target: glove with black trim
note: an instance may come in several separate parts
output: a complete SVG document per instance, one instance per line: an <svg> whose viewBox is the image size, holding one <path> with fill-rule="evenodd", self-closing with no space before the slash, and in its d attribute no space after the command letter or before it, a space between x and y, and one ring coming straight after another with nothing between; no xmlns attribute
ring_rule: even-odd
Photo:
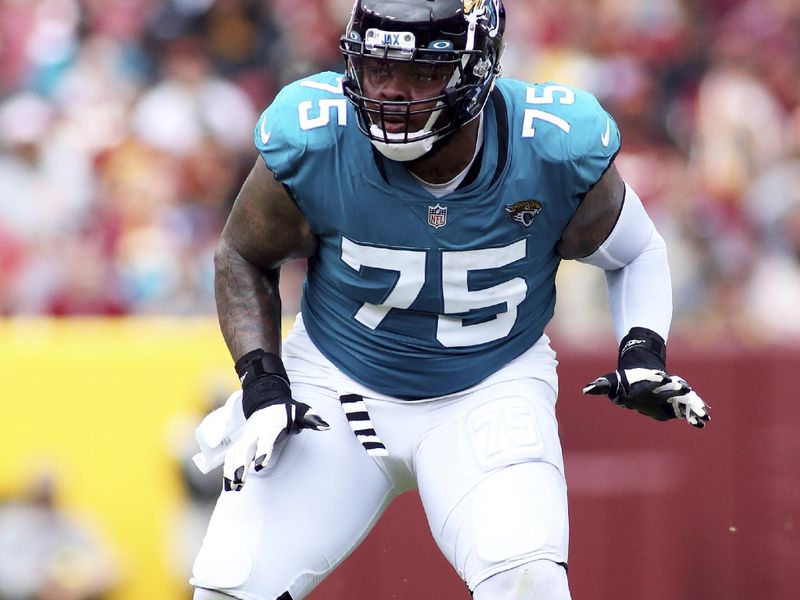
<svg viewBox="0 0 800 600"><path fill-rule="evenodd" d="M703 428L710 419L706 405L683 378L666 373L666 346L664 340L656 333L646 328L634 327L620 343L617 371L598 378L584 387L582 393L608 396L613 403L633 410L660 421L682 418L694 427Z"/></svg>
<svg viewBox="0 0 800 600"><path fill-rule="evenodd" d="M238 491L242 489L251 464L257 472L267 467L277 444L290 434L295 434L305 429L320 431L329 430L329 425L305 403L296 401L292 398L288 377L280 357L259 348L246 354L237 361L235 367L243 389L242 405L246 420L242 437L230 447L225 456L223 471L224 491Z"/></svg>

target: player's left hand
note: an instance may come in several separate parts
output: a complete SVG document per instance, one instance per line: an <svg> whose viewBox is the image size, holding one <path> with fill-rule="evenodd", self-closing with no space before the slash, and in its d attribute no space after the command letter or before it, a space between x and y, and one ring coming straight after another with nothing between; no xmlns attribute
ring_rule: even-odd
<svg viewBox="0 0 800 600"><path fill-rule="evenodd" d="M668 375L665 371L643 368L634 368L619 370L602 376L583 387L583 394L606 395L616 404L636 411L642 414L661 421L683 417L693 427L703 428L710 419L706 405L699 396L684 379L675 375Z"/></svg>
<svg viewBox="0 0 800 600"><path fill-rule="evenodd" d="M703 428L710 419L706 405L683 378L666 372L666 342L657 332L643 327L635 327L620 341L617 370L597 378L583 388L583 394L606 395L614 404L628 408L660 421L682 418L694 427Z"/></svg>

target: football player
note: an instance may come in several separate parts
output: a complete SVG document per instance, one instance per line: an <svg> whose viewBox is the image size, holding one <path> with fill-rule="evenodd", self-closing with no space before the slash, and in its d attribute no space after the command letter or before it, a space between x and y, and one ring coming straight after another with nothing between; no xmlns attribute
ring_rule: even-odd
<svg viewBox="0 0 800 600"><path fill-rule="evenodd" d="M341 45L345 73L320 73L285 86L255 125L255 144L260 154L232 209L216 252L216 291L220 326L242 384L242 394L218 438L234 440L224 457L224 487L193 568L194 599L301 600L360 543L396 495L417 488L435 541L476 600L567 600L567 494L555 413L557 390L555 355L543 330L554 313L556 272L561 259L575 259L605 269L614 326L620 346L615 369L586 386L585 393L607 395L613 402L658 420L683 419L700 428L709 420L704 403L682 378L668 373L665 346L671 319L671 288L665 245L637 196L613 166L621 138L615 122L589 93L557 83L532 84L500 77L505 13L501 0L356 0ZM281 347L279 281L280 264L295 257L309 258L300 314Z"/></svg>

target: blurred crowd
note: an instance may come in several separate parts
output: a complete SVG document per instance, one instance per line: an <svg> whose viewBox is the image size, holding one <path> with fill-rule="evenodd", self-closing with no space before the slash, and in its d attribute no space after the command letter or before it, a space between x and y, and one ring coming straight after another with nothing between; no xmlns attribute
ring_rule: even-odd
<svg viewBox="0 0 800 600"><path fill-rule="evenodd" d="M251 131L259 114L284 84L315 71L342 68L336 44L349 14L349 0L0 0L0 315L49 315L208 314L214 312L212 258L218 235L237 190L256 158ZM505 0L509 16L504 75L535 81L555 80L593 91L617 121L624 135L618 168L641 196L670 247L676 310L672 330L696 342L800 343L800 83L800 1L789 0ZM556 334L580 336L606 319L602 276L569 262L562 269ZM284 268L285 312L297 311L297 288L305 266L299 261Z"/></svg>
<svg viewBox="0 0 800 600"><path fill-rule="evenodd" d="M20 494L10 498L0 497L0 600L104 600L119 585L121 574L115 551L94 518L65 509L62 505L60 495L60 478L53 470L40 468L32 477Z"/></svg>

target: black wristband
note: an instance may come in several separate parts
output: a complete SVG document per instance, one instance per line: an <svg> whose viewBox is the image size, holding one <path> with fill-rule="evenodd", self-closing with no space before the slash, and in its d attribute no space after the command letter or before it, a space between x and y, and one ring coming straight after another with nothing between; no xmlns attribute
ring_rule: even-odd
<svg viewBox="0 0 800 600"><path fill-rule="evenodd" d="M249 419L251 415L262 408L276 404L281 404L286 405L292 402L291 392L288 382L276 374L266 374L259 378L253 380L243 389L242 408L243 413L246 419Z"/></svg>
<svg viewBox="0 0 800 600"><path fill-rule="evenodd" d="M235 364L235 369L243 388L264 375L276 375L285 380L288 384L289 380L281 358L277 355L259 348L251 351L242 356Z"/></svg>
<svg viewBox="0 0 800 600"><path fill-rule="evenodd" d="M666 345L664 339L654 331L641 327L633 327L621 341L619 348L618 366L620 370L632 368L645 368L666 371Z"/></svg>
<svg viewBox="0 0 800 600"><path fill-rule="evenodd" d="M239 376L243 392L242 407L245 418L249 418L254 412L266 406L277 403L291 401L291 393L287 373L280 357L273 353L267 352L262 349L257 349L244 354L235 364L236 371Z"/></svg>

